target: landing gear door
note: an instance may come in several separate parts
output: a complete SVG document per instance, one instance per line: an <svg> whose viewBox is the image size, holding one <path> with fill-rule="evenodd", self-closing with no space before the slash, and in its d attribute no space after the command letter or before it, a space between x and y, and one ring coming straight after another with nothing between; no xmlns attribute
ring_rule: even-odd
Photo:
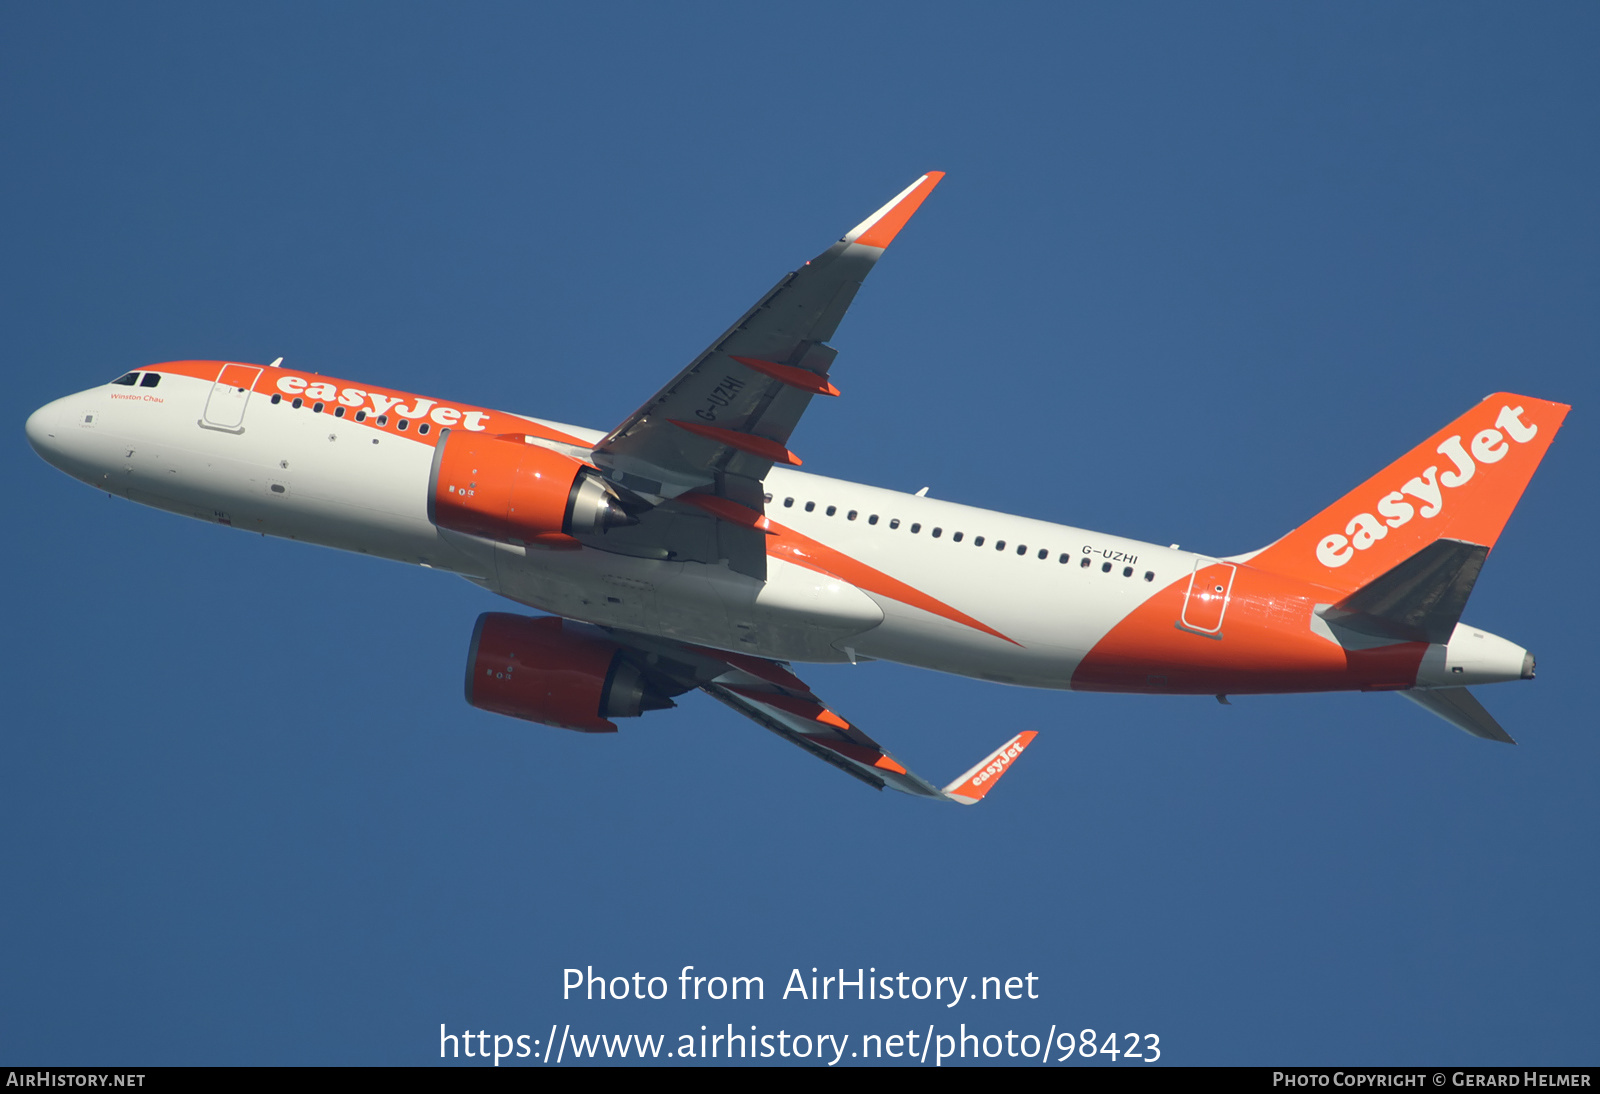
<svg viewBox="0 0 1600 1094"><path fill-rule="evenodd" d="M230 363L225 363L209 394L200 425L205 428L235 433L243 433L242 422L247 402L254 385L263 370L259 367Z"/></svg>
<svg viewBox="0 0 1600 1094"><path fill-rule="evenodd" d="M1183 628L1208 636L1219 637L1236 570L1234 564L1197 559L1185 597L1180 622Z"/></svg>

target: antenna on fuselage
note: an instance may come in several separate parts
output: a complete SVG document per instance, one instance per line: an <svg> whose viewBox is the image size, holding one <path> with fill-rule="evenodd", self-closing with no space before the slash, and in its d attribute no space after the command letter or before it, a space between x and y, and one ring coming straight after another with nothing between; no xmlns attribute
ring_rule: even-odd
<svg viewBox="0 0 1600 1094"><path fill-rule="evenodd" d="M275 359L269 367L275 368L281 365L284 359L281 355L279 358Z"/></svg>

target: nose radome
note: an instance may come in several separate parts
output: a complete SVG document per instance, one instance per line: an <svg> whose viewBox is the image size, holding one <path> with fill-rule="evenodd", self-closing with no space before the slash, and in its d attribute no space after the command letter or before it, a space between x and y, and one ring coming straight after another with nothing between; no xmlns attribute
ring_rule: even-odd
<svg viewBox="0 0 1600 1094"><path fill-rule="evenodd" d="M58 428L58 421L61 415L61 400L56 400L34 411L26 421L25 430L27 438L31 446L39 455L49 461L52 455L59 447L54 436Z"/></svg>

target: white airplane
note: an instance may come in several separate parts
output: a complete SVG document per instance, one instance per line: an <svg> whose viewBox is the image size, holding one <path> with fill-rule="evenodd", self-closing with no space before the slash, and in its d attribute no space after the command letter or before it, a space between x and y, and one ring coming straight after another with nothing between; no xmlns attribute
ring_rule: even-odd
<svg viewBox="0 0 1600 1094"><path fill-rule="evenodd" d="M1458 621L1481 567L1569 408L1532 397L1495 393L1283 538L1249 554L1221 558L804 473L788 441L813 398L839 394L828 377L837 352L827 344L864 278L943 175L932 171L777 285L654 396L608 432L341 380L283 366L192 360L153 365L39 408L25 425L33 449L63 472L114 495L203 520L453 572L547 616L484 613L470 636L465 695L473 706L548 725L599 733L696 688L872 786L972 805L1036 736L1020 732L943 788L912 774L857 725L832 711L792 671L789 663L887 660L1016 685L1057 689L1214 695L1337 690L1395 690L1476 737L1512 741L1466 686L1533 677L1533 659L1522 647Z"/></svg>

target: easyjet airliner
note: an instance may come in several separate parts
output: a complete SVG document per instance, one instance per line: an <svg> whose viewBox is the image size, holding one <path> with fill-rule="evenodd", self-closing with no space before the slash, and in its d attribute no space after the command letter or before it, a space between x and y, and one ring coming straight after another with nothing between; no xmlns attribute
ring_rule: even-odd
<svg viewBox="0 0 1600 1094"><path fill-rule="evenodd" d="M37 409L25 425L32 447L55 467L103 491L191 517L452 572L545 615L486 613L477 620L466 656L466 700L486 710L572 730L603 733L696 688L814 755L874 786L969 805L982 797L1036 734L1019 733L943 788L910 772L856 724L832 710L793 673L791 663L883 659L1006 683L1044 688L1209 695L1339 690L1396 691L1476 737L1512 741L1467 687L1533 677L1533 659L1521 646L1459 621L1484 561L1570 408L1526 395L1492 394L1280 540L1249 554L1221 558L804 473L789 439L813 399L834 396L832 336L865 277L943 175L927 173L820 255L784 278L657 393L608 432L271 365L186 359L142 368Z"/></svg>

